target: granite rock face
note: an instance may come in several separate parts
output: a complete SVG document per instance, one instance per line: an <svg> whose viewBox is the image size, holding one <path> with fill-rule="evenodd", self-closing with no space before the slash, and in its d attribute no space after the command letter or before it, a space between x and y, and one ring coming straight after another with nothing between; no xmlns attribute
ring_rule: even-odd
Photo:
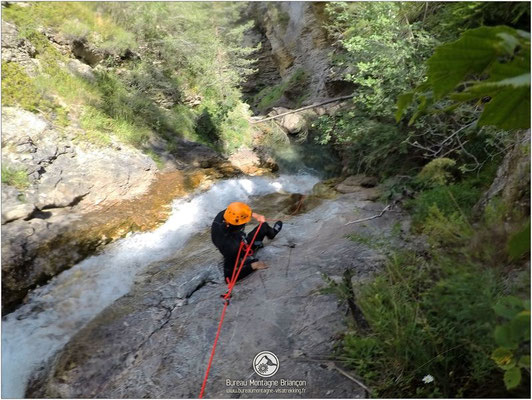
<svg viewBox="0 0 532 400"><path fill-rule="evenodd" d="M363 390L328 364L309 360L330 355L339 333L345 330L346 306L339 304L335 296L319 292L326 285L321 275L339 276L347 269L351 270L354 279L365 279L380 269L385 259L381 252L345 238L356 229L369 234L390 235L392 225L403 217L400 212L388 213L361 226L345 225L350 220L371 215L382 208L381 204L361 200L354 193L342 195L334 200L324 200L306 213L284 218L285 224L279 236L259 251L258 257L269 265L268 269L255 272L237 284L227 311L205 393L206 398L233 398L235 394L228 392L227 380L262 379L253 371L252 360L257 353L264 350L272 351L279 359L279 369L275 376L264 380L306 380L305 392L301 394L274 393L276 398L351 398L364 397ZM185 247L166 260L150 266L145 274L138 277L132 291L108 307L87 325L52 359L35 373L26 394L30 397L41 397L190 398L198 396L223 306L221 296L225 291L220 268L220 256L211 245L208 231L191 238ZM266 215L270 206L281 207L289 198L270 195L261 199ZM245 393L242 397L265 398L265 393Z"/></svg>

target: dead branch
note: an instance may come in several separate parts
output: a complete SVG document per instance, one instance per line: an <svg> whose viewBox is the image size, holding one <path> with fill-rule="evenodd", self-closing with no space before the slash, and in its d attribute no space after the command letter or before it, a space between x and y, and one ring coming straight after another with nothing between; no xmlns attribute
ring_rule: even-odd
<svg viewBox="0 0 532 400"><path fill-rule="evenodd" d="M331 367L336 370L343 375L354 382L365 390L367 391L365 392L371 393L371 391L368 387L351 375L349 374L345 371L337 366L336 365L335 363L330 363Z"/></svg>
<svg viewBox="0 0 532 400"><path fill-rule="evenodd" d="M254 124L271 120L290 114L298 112L323 105L331 103L338 101L345 100L354 97L354 93L353 95L344 96L322 102L315 104L307 106L294 110L293 110L276 115L269 117L256 121L250 120L252 121L249 122Z"/></svg>
<svg viewBox="0 0 532 400"><path fill-rule="evenodd" d="M326 365L330 369L334 369L364 389L367 393L371 394L371 390L359 380L353 376L337 366L333 361L325 359L320 359L310 358L305 356L297 358L306 362L314 362Z"/></svg>
<svg viewBox="0 0 532 400"><path fill-rule="evenodd" d="M389 211L392 206L392 204L388 204L380 213L381 214L375 215L370 217L357 220L351 221L345 224L346 225L367 221L381 217L387 211Z"/></svg>
<svg viewBox="0 0 532 400"><path fill-rule="evenodd" d="M417 137L426 139L427 135L434 137L445 137L440 143L429 143L425 145L420 144L418 140L412 142L411 139L404 140L406 144L424 151L423 157L428 158L442 158L449 154L462 148L464 143L460 144L459 133L472 126L476 123L476 120L459 128L449 136L436 133L429 127L429 131L421 134L414 134L412 139Z"/></svg>

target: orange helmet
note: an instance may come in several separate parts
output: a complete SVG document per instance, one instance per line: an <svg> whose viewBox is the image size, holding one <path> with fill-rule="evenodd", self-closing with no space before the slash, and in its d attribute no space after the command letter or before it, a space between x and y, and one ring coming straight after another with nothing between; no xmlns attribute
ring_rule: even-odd
<svg viewBox="0 0 532 400"><path fill-rule="evenodd" d="M224 214L224 218L226 222L232 225L240 225L245 224L251 220L252 215L252 211L250 207L246 204L241 202L232 202L227 208Z"/></svg>

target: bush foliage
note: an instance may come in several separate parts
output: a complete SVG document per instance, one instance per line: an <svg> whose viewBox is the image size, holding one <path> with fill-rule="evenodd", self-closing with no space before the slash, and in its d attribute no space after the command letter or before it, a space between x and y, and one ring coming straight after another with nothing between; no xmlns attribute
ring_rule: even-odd
<svg viewBox="0 0 532 400"><path fill-rule="evenodd" d="M385 268L373 281L359 284L353 294L369 325L369 331L353 320L337 349L337 360L354 369L376 397L529 397L530 367L530 301L530 272L522 262L530 252L530 228L529 211L520 211L495 196L479 215L474 207L493 181L502 157L516 141L515 130L530 127L530 35L522 30L530 13L528 4L494 5L477 2L457 3L330 3L327 7L329 19L327 27L338 46L332 59L344 73L344 79L356 84L354 102L335 115L322 117L313 125L320 143L337 145L352 172L364 172L384 177L399 175L387 182L388 196L394 199L409 197L404 204L412 216L413 234L423 234L430 246L422 251L392 250ZM390 239L363 236L355 232L350 237L358 243L390 254ZM348 290L336 288L342 300L353 296ZM496 25L514 23L514 27ZM441 26L457 28L448 31Z"/></svg>
<svg viewBox="0 0 532 400"><path fill-rule="evenodd" d="M19 105L32 111L49 111L51 116L59 115L64 125L69 121L63 117L71 110L60 110L57 104L67 103L87 131L81 137L102 145L108 145L112 138L139 147L152 154L152 150L146 145L148 137L155 134L167 141L169 149L174 148L179 138L196 140L224 151L231 151L250 140L250 129L247 123L249 112L242 102L239 87L243 78L253 72L252 49L242 46L243 33L251 25L237 22L243 5L231 3L49 3L43 2L23 8L11 3L3 11L3 17L17 26L20 36L28 40L35 46L42 69L38 76L30 77L15 62L3 65L4 105ZM94 72L95 80L79 76L67 70L69 58L61 53L42 32L43 27L49 32L62 35L69 40L76 40L104 57ZM204 121L201 117L208 114L212 124L212 133L203 131ZM187 104L192 100L197 103L193 106Z"/></svg>
<svg viewBox="0 0 532 400"><path fill-rule="evenodd" d="M2 183L4 183L8 185L13 186L19 189L26 189L30 184L28 176L26 170L22 169L15 168L3 165L2 164L1 173L1 179Z"/></svg>

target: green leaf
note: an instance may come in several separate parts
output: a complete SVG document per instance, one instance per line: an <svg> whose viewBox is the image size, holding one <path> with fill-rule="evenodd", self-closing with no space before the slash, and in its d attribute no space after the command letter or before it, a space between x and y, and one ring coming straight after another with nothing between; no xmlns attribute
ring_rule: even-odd
<svg viewBox="0 0 532 400"><path fill-rule="evenodd" d="M414 92L408 92L399 96L396 104L397 108L395 115L396 122L400 121L404 113L410 104L412 103L414 95Z"/></svg>
<svg viewBox="0 0 532 400"><path fill-rule="evenodd" d="M484 85L486 87L499 87L510 86L515 88L530 87L530 73L527 73L512 77L493 82L489 82Z"/></svg>
<svg viewBox="0 0 532 400"><path fill-rule="evenodd" d="M511 88L506 88L501 90L487 103L481 116L478 122L478 126L489 125L493 125L502 129L510 130L513 129L526 129L530 127L530 87L522 87L517 89Z"/></svg>
<svg viewBox="0 0 532 400"><path fill-rule="evenodd" d="M500 368L507 369L512 367L515 365L515 361L513 358L513 352L508 349L500 347L493 351L491 357Z"/></svg>
<svg viewBox="0 0 532 400"><path fill-rule="evenodd" d="M516 57L509 62L502 63L498 61L494 63L490 69L490 76L488 82L500 81L509 77L513 77L518 76L525 74L530 74L529 52L525 52L522 57ZM530 85L530 76L528 79L528 83L524 83Z"/></svg>
<svg viewBox="0 0 532 400"><path fill-rule="evenodd" d="M530 231L531 227L530 224L530 220L524 227L524 228L514 234L509 238L507 246L508 254L512 260L517 260L526 253L530 251Z"/></svg>
<svg viewBox="0 0 532 400"><path fill-rule="evenodd" d="M529 32L521 30L516 30L517 34L521 37L525 39L530 40L531 38L531 36Z"/></svg>
<svg viewBox="0 0 532 400"><path fill-rule="evenodd" d="M500 46L504 48L505 52L508 54L512 54L515 49L519 44L519 39L514 36L507 33L502 32L497 34L497 37L501 38Z"/></svg>
<svg viewBox="0 0 532 400"><path fill-rule="evenodd" d="M512 389L516 387L520 384L521 380L521 371L519 367L512 367L512 368L506 371L504 375L504 382L507 389Z"/></svg>
<svg viewBox="0 0 532 400"><path fill-rule="evenodd" d="M530 356L523 356L519 358L518 365L519 367L523 367L527 369L530 369Z"/></svg>
<svg viewBox="0 0 532 400"><path fill-rule="evenodd" d="M408 123L408 126L411 126L419 116L423 115L429 106L430 107L433 103L433 98L432 93L428 92L421 94L418 98L420 101L416 111L411 118Z"/></svg>
<svg viewBox="0 0 532 400"><path fill-rule="evenodd" d="M466 76L475 73L482 73L500 55L511 55L514 49L506 36L500 37L500 33L516 37L516 31L507 27L500 26L498 27L482 27L465 32L457 41L438 47L427 62L428 68L428 78L434 91L436 99L440 99L455 88Z"/></svg>
<svg viewBox="0 0 532 400"><path fill-rule="evenodd" d="M505 318L510 319L514 318L519 312L523 310L523 304L522 300L514 296L505 296L498 301L493 308L497 315Z"/></svg>
<svg viewBox="0 0 532 400"><path fill-rule="evenodd" d="M526 310L519 313L509 322L511 331L512 331L512 336L517 343L525 341L530 341L530 310Z"/></svg>
<svg viewBox="0 0 532 400"><path fill-rule="evenodd" d="M514 338L513 331L510 324L505 324L498 326L496 326L494 334L495 341L497 345L510 349L516 349L518 345L518 339Z"/></svg>

